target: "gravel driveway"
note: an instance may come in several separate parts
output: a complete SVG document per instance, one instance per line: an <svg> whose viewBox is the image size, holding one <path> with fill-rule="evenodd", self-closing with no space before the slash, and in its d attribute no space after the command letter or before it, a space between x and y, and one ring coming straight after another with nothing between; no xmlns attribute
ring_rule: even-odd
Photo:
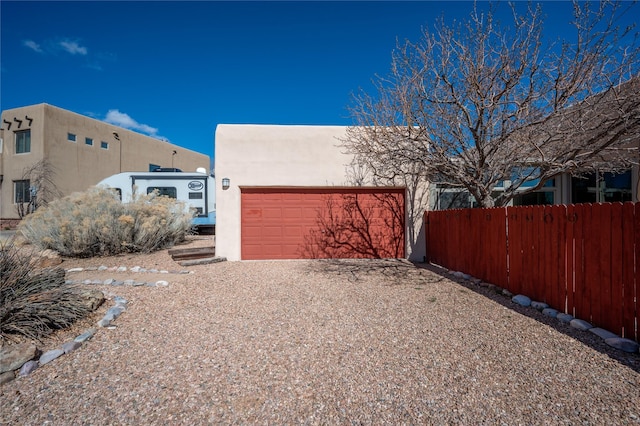
<svg viewBox="0 0 640 426"><path fill-rule="evenodd" d="M13 425L130 424L474 424L640 424L640 369L637 354L619 355L584 332L547 320L532 309L521 308L484 288L463 286L430 270L399 261L280 261L276 262L228 262L191 267L192 275L170 275L168 287L99 287L128 299L128 310L115 321L116 329L101 329L78 350L0 388L0 423ZM113 266L114 262L133 264L171 262L165 252L154 257L96 259L84 262Z"/></svg>

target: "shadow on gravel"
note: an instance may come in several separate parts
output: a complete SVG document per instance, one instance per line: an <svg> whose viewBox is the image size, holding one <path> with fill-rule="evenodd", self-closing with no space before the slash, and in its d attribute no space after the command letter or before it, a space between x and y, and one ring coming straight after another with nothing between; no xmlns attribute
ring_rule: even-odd
<svg viewBox="0 0 640 426"><path fill-rule="evenodd" d="M408 261L401 259L321 259L309 263L310 272L330 274L342 276L351 282L357 282L369 276L384 276L386 285L406 285L410 279L412 284L417 284L416 280L423 284L443 281L446 277L430 274L426 276L418 270L414 264Z"/></svg>
<svg viewBox="0 0 640 426"><path fill-rule="evenodd" d="M491 300L511 310L533 319L550 327L561 333L566 335L597 351L602 353L637 372L640 373L640 356L637 354L629 353L610 347L599 337L587 331L579 330L554 318L549 317L543 314L535 308L522 306L512 302L510 298L489 288L480 286L466 280L454 277L447 273L446 270L434 265L425 263L414 263L413 267L427 270L440 277L451 281Z"/></svg>
<svg viewBox="0 0 640 426"><path fill-rule="evenodd" d="M510 298L490 288L476 285L469 281L452 276L445 270L435 265L424 263L412 263L406 260L398 259L324 259L309 263L309 272L329 274L341 276L351 282L357 282L372 276L385 276L386 285L407 285L426 284L440 282L447 280L487 298L511 310L533 319L550 327L582 343L639 373L640 373L640 356L615 349L609 346L599 337L587 331L582 331L543 314L534 308L522 306L512 302ZM424 270L432 273L424 275Z"/></svg>

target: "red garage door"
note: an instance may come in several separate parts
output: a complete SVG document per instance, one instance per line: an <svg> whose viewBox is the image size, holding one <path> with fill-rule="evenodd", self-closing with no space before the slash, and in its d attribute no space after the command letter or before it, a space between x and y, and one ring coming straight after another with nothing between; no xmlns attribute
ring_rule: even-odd
<svg viewBox="0 0 640 426"><path fill-rule="evenodd" d="M404 188L241 188L241 237L242 259L360 258L404 258L404 219Z"/></svg>

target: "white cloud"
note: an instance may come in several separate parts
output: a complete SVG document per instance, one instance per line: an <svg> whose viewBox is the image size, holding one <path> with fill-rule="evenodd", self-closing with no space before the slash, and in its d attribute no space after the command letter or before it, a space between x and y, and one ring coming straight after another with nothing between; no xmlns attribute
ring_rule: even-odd
<svg viewBox="0 0 640 426"><path fill-rule="evenodd" d="M23 45L29 48L38 53L43 53L43 51L40 45L34 41L30 40L25 40L24 42L23 40Z"/></svg>
<svg viewBox="0 0 640 426"><path fill-rule="evenodd" d="M165 141L169 141L164 137L158 135L158 129L145 124L139 123L127 114L123 113L116 109L113 109L108 111L104 121L114 125L146 134L150 136Z"/></svg>
<svg viewBox="0 0 640 426"><path fill-rule="evenodd" d="M82 55L87 55L88 51L87 47L80 46L77 42L65 40L59 42L59 45L67 52L73 55L77 54Z"/></svg>

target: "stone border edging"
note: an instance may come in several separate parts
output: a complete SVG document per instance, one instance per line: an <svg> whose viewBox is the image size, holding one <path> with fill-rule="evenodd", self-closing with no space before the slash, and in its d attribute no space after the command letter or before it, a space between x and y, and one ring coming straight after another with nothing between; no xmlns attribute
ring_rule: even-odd
<svg viewBox="0 0 640 426"><path fill-rule="evenodd" d="M185 270L175 271L152 269L148 269L137 266L129 268L122 266L108 267L103 265L99 267L91 267L83 268L79 267L66 269L65 274L88 271L104 271L120 273L130 272L139 273L172 274L186 275L187 274L193 274L193 271ZM109 278L104 280L92 280L88 279L82 280L65 280L66 284L104 285L123 286L121 285L130 286L165 287L169 284L167 280L160 280L153 282L138 281L133 279L121 280L113 278Z"/></svg>
<svg viewBox="0 0 640 426"><path fill-rule="evenodd" d="M18 376L23 377L30 374L41 366L45 365L56 359L77 349L86 341L92 338L96 332L97 328L90 328L72 340L64 343L60 348L52 349L41 354L37 360L32 358L10 370L0 374L0 386L13 380ZM65 274L87 271L106 271L120 273L130 272L139 273L172 274L193 274L193 271L186 270L176 271L152 269L148 269L137 266L129 268L124 266L108 267L103 265L99 267L80 267L65 269ZM105 280L65 280L65 284L71 284L127 286L168 287L169 282L165 280L160 280L153 282L136 281L132 279L120 280L110 278ZM108 309L102 319L97 322L97 326L101 328L116 328L112 323L127 309L128 302L125 298L115 295L109 295L113 297L114 306ZM37 347L33 346L33 356L38 353Z"/></svg>
<svg viewBox="0 0 640 426"><path fill-rule="evenodd" d="M514 295L507 290L493 284L483 282L481 279L475 278L468 274L458 271L446 270L447 273L457 278L459 278L478 286L484 287L494 291L498 294L511 298L512 302L524 307L530 307L551 318L555 318L559 321L579 330L591 332L601 338L609 346L628 353L640 353L640 344L631 339L623 338L610 331L597 327L595 327L585 320L574 318L572 315L560 312L543 302L533 301L527 296L522 294Z"/></svg>

